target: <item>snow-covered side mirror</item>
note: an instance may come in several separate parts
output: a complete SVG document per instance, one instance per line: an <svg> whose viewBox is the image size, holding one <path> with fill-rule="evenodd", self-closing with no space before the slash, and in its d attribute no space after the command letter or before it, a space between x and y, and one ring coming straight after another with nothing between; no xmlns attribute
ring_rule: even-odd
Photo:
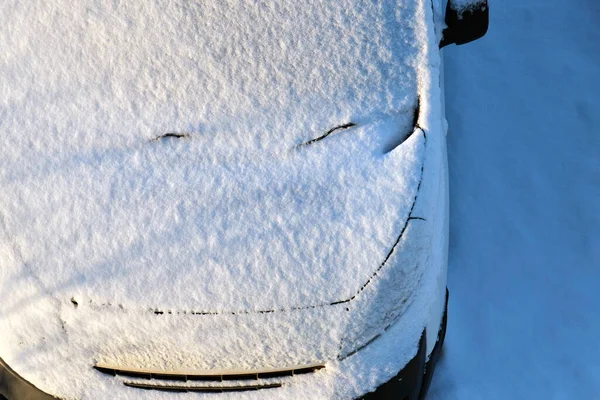
<svg viewBox="0 0 600 400"><path fill-rule="evenodd" d="M488 30L489 20L488 0L448 0L445 19L447 27L443 32L443 37L440 43L440 48L453 43L460 45L474 41L484 36Z"/></svg>

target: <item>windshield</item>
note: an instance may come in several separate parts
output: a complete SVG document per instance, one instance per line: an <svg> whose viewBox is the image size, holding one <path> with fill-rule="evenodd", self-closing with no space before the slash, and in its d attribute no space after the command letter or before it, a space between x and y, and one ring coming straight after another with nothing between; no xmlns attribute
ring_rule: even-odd
<svg viewBox="0 0 600 400"><path fill-rule="evenodd" d="M240 1L236 0L111 2L56 0L51 2L27 1L5 10L0 42L4 56L0 68L5 83L2 102L27 104L17 113L2 114L5 124L27 126L14 132L48 148L118 145L148 139L169 132L234 136L233 143L260 147L303 142L341 124L404 111L415 105L416 91L414 60L419 45L414 26L409 22L415 20L415 0L378 1L344 0L334 1Z"/></svg>

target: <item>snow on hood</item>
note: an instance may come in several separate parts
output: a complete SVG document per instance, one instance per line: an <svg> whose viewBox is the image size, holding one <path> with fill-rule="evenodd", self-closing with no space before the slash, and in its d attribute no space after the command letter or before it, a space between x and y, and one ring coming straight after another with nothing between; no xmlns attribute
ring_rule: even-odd
<svg viewBox="0 0 600 400"><path fill-rule="evenodd" d="M1 211L5 228L31 272L56 297L166 309L208 311L285 309L344 301L356 294L386 257L409 213L418 183L423 151L417 136L394 148L411 132L417 89L414 59L420 45L411 23L414 10L411 0L391 2L297 2L179 1L114 3L63 0L50 2L17 2L3 10L5 22L0 29L0 77L0 130L3 140L0 157ZM309 145L298 146L348 122L357 124ZM167 133L179 133L186 137L155 139Z"/></svg>

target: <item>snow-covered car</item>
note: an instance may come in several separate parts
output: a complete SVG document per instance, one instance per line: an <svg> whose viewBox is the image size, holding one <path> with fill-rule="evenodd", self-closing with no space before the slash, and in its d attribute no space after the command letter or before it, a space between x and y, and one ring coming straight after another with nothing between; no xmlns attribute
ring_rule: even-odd
<svg viewBox="0 0 600 400"><path fill-rule="evenodd" d="M0 132L3 142L0 151L0 394L9 399L251 399L351 399L366 395L414 400L425 395L445 333L448 202L444 107L440 44L463 43L482 35L487 27L487 2L446 4L440 0L317 1L299 0L241 2L236 0L129 2L89 0L5 1L0 32Z"/></svg>

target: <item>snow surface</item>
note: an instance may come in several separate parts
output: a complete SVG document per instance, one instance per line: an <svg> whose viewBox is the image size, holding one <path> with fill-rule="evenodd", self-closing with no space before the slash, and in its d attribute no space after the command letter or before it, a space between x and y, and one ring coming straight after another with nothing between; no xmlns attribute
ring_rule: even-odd
<svg viewBox="0 0 600 400"><path fill-rule="evenodd" d="M119 379L100 379L90 364L99 361L130 367L197 370L274 368L328 361L327 369L266 395L273 398L344 397L371 389L391 378L415 354L419 333L435 319L438 326L445 283L443 161L444 138L440 116L439 59L431 6L425 1L258 4L250 13L237 2L164 2L118 5L89 0L85 2L7 2L1 9L9 22L0 31L3 54L0 74L9 78L2 85L0 181L7 194L0 197L1 290L9 294L0 313L0 354L16 370L44 390L90 399L123 387ZM310 145L297 146L349 121L358 125ZM421 100L420 129L412 129L417 92ZM381 336L366 351L350 354L377 335ZM184 134L183 138L152 139L169 132ZM111 12L110 7L123 7L122 14ZM239 18L223 18L223 9ZM413 210L420 219L408 220ZM388 257L396 240L398 249ZM400 323L392 324L405 311Z"/></svg>
<svg viewBox="0 0 600 400"><path fill-rule="evenodd" d="M485 0L448 0L451 5L453 9L461 11L464 10L468 10L468 9L476 6L480 6Z"/></svg>
<svg viewBox="0 0 600 400"><path fill-rule="evenodd" d="M449 155L451 179L450 319L444 353L430 391L429 399L594 399L600 397L600 347L597 339L600 335L600 247L600 228L599 135L600 58L597 45L600 41L600 4L591 0L558 0L554 2L526 0L490 3L491 26L487 37L471 45L446 49L447 116L449 121ZM30 343L34 352L49 345L53 336L64 340L59 326L46 318L63 306L44 301L35 277L22 273L20 284L30 287L28 292L4 300L10 304L9 315L14 324L19 322L15 315L47 321L47 326L28 331L30 339L49 333L48 339ZM137 145L167 130L198 134L200 124L211 132L206 120L190 126L172 126L176 110L166 110L161 119L154 119L154 109L147 112L148 120L138 126L123 116L130 112L127 106L113 124L126 126L139 133L138 142L114 128L110 148L97 148L79 131L76 143L99 152L126 145ZM398 364L403 356L391 353L377 341L367 348L372 353L349 369L359 377L353 382L343 381L346 389L354 384L375 385L373 370L358 376L370 366L395 357ZM33 144L24 134L2 126L4 157L8 148L20 140L27 146ZM19 262L8 239L1 230L0 251L3 267ZM20 99L6 100L7 80L0 81L2 108L0 124L6 124L7 111L18 105ZM327 380L310 395L327 399L333 392L332 380ZM4 0L0 9L5 16L17 6L29 6L33 3ZM327 127L315 126L303 139L344 122L333 117ZM5 60L25 42L16 41L2 53ZM3 174L7 165L18 167L17 158L1 158ZM38 149L31 149L30 158L53 144L49 139ZM398 344L404 340L402 329L389 333L398 334ZM19 361L32 360L29 351ZM4 18L4 24L14 23L14 19ZM17 79L19 70L13 70L13 79ZM148 398L161 398L155 394L148 393ZM167 144L177 149L185 145ZM170 398L191 397L174 394ZM6 341L0 345L5 354ZM30 23L37 21L32 13ZM2 290L8 290L4 280Z"/></svg>
<svg viewBox="0 0 600 400"><path fill-rule="evenodd" d="M412 131L411 123L417 102L416 57L420 44L415 32L415 1L361 3L351 0L336 2L258 2L251 5L237 1L119 3L63 0L4 3L2 12L7 22L0 32L0 62L3 146L0 155L0 184L9 195L0 198L4 226L31 272L58 298L174 310L211 312L286 309L344 301L355 295L384 260L408 216L414 198L423 161L422 147L415 141L388 152ZM297 147L340 125L352 122L358 125L310 145ZM153 139L172 132L187 135L182 139Z"/></svg>
<svg viewBox="0 0 600 400"><path fill-rule="evenodd" d="M558 0L550 2L534 0L490 1L490 31L481 41L461 47L448 47L445 51L446 93L451 199L451 235L449 269L450 306L448 330L444 353L431 386L429 400L499 399L600 399L600 174L600 2L585 0Z"/></svg>

